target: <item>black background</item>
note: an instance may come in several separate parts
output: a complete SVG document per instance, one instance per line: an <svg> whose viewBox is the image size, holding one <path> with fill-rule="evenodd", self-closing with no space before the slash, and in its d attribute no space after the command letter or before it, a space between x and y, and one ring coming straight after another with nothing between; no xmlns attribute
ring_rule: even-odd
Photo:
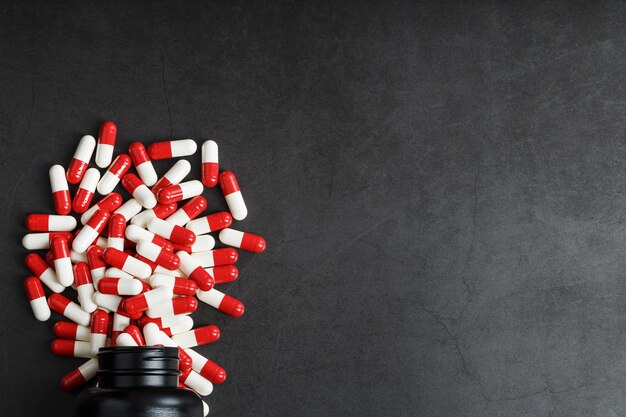
<svg viewBox="0 0 626 417"><path fill-rule="evenodd" d="M81 135L96 133L103 119L118 124L118 153L134 140L148 142L171 138L216 139L222 166L236 172L251 213L240 227L266 236L269 249L262 255L241 254L239 280L221 289L244 301L248 310L242 319L231 319L204 307L196 316L198 324L216 323L223 330L220 342L199 350L227 368L229 379L207 399L214 416L501 416L617 416L626 414L624 308L626 147L624 143L626 35L624 6L616 2L564 2L560 4L496 2L269 2L263 6L232 2L0 2L0 87L1 251L4 255L0 293L1 367L0 398L5 416L68 415L74 398L58 389L58 379L81 362L49 354L52 321L40 324L32 317L21 286L26 274L20 242L25 214L52 210L47 170L54 163L67 164ZM225 207L217 190L206 193L211 211Z"/></svg>

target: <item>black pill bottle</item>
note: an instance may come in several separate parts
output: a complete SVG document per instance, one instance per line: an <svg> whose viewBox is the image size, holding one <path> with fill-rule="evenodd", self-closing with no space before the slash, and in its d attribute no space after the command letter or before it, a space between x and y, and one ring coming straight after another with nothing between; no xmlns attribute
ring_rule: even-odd
<svg viewBox="0 0 626 417"><path fill-rule="evenodd" d="M101 348L98 355L99 370L97 372L98 386L84 390L78 397L75 417L203 417L203 403L199 396L190 390L178 388L179 371L178 366L179 357L177 347L142 346L140 347L115 347Z"/></svg>

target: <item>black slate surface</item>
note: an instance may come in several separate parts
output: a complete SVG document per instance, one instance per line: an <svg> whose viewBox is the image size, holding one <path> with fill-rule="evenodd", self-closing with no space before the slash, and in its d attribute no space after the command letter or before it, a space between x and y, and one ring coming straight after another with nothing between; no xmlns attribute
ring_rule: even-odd
<svg viewBox="0 0 626 417"><path fill-rule="evenodd" d="M624 6L617 2L473 2L272 2L263 6L234 2L5 2L0 3L0 152L3 276L0 282L0 398L5 416L54 416L70 414L73 397L58 389L59 378L82 361L54 357L48 352L52 322L39 324L32 316L20 285L26 275L20 243L26 213L51 211L47 170L54 163L67 164L81 135L95 134L102 120L114 120L119 127L118 152L134 140L151 141L170 138L217 139L222 165L236 171L251 212L241 227L266 236L269 249L262 255L241 255L239 280L222 288L246 303L247 313L234 320L205 308L197 322L216 323L224 332L220 342L201 351L228 369L229 379L208 398L212 416L626 416L624 305L626 147L624 143L626 35ZM208 194L212 210L224 207L217 192Z"/></svg>

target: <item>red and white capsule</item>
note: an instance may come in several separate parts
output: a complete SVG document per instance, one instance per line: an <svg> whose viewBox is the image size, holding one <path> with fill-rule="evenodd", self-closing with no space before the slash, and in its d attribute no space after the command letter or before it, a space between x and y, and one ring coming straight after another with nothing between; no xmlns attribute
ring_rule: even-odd
<svg viewBox="0 0 626 417"><path fill-rule="evenodd" d="M131 220L131 224L136 225L145 229L152 218L156 218L165 219L176 211L177 207L177 203L175 203L165 205L163 204L158 204L152 209L146 210L133 217Z"/></svg>
<svg viewBox="0 0 626 417"><path fill-rule="evenodd" d="M200 235L202 236L197 236L196 241L193 245L182 245L178 244L174 245L174 251L184 251L188 253L192 253L205 251L209 251L213 249L215 245L215 240L212 236L208 235Z"/></svg>
<svg viewBox="0 0 626 417"><path fill-rule="evenodd" d="M71 216L54 215L46 214L31 214L26 217L25 224L28 230L35 232L47 232L64 231L68 232L74 230L77 224L76 220Z"/></svg>
<svg viewBox="0 0 626 417"><path fill-rule="evenodd" d="M67 239L61 236L53 237L50 242L52 254L54 261L54 267L60 284L66 287L70 287L74 282L74 277L72 263L69 252L69 247L67 241Z"/></svg>
<svg viewBox="0 0 626 417"><path fill-rule="evenodd" d="M234 174L230 171L225 171L220 174L219 179L220 187L224 196L230 212L235 220L242 220L246 218L248 211L241 193L238 183Z"/></svg>
<svg viewBox="0 0 626 417"><path fill-rule="evenodd" d="M100 178L100 174L97 168L89 168L80 183L79 187L73 201L72 207L75 212L79 214L84 213L89 207L94 196L97 184Z"/></svg>
<svg viewBox="0 0 626 417"><path fill-rule="evenodd" d="M91 317L89 313L85 311L77 304L60 294L54 293L48 299L48 305L52 310L81 325L86 326L90 326Z"/></svg>
<svg viewBox="0 0 626 417"><path fill-rule="evenodd" d="M108 329L109 329L109 314L103 310L97 309L92 315L90 331L90 352L92 356L97 356L99 349L106 346Z"/></svg>
<svg viewBox="0 0 626 417"><path fill-rule="evenodd" d="M160 274L155 274L150 277L150 285L154 288L163 287L167 287L172 289L174 295L194 295L198 288L197 284L193 281L189 279L181 277L178 277Z"/></svg>
<svg viewBox="0 0 626 417"><path fill-rule="evenodd" d="M223 265L212 268L206 268L205 270L214 277L215 284L220 284L227 283L235 281L238 277L238 268L233 265Z"/></svg>
<svg viewBox="0 0 626 417"><path fill-rule="evenodd" d="M75 238L72 244L72 247L76 252L81 253L85 252L99 236L106 226L110 216L109 212L99 209L93 215L81 230Z"/></svg>
<svg viewBox="0 0 626 417"><path fill-rule="evenodd" d="M197 151L197 145L195 141L191 139L182 139L180 140L176 140L156 142L152 144L148 147L148 152L151 159L155 160L168 159L192 155Z"/></svg>
<svg viewBox="0 0 626 417"><path fill-rule="evenodd" d="M220 331L218 327L213 325L209 325L207 326L200 327L189 331L172 336L172 340L178 344L181 348L191 348L216 342L220 336Z"/></svg>
<svg viewBox="0 0 626 417"><path fill-rule="evenodd" d="M29 253L25 259L25 263L28 269L36 276L52 291L56 293L62 293L66 288L59 283L55 272L41 256L35 253Z"/></svg>
<svg viewBox="0 0 626 417"><path fill-rule="evenodd" d="M134 142L129 147L128 151L134 166L144 184L149 187L153 186L157 181L158 177L148 154L143 144L139 142Z"/></svg>
<svg viewBox="0 0 626 417"><path fill-rule="evenodd" d="M137 315L149 309L165 303L173 297L173 293L171 288L161 287L129 298L125 302L124 308L127 313L131 315Z"/></svg>
<svg viewBox="0 0 626 417"><path fill-rule="evenodd" d="M93 286L97 287L98 280L105 276L106 266L103 256L104 249L96 245L91 245L86 252L89 268L91 274L91 278L93 282Z"/></svg>
<svg viewBox="0 0 626 417"><path fill-rule="evenodd" d="M91 313L96 310L97 306L93 301L94 287L88 265L82 262L76 264L74 267L74 273L76 289L78 294L78 300L82 309L89 313Z"/></svg>
<svg viewBox="0 0 626 417"><path fill-rule="evenodd" d="M113 191L120 181L122 177L126 174L132 165L130 157L126 154L119 154L101 178L97 185L97 191L102 195L107 195Z"/></svg>
<svg viewBox="0 0 626 417"><path fill-rule="evenodd" d="M140 241L137 245L136 249L138 254L159 265L169 270L174 270L180 267L180 259L175 253L171 252L160 246L148 241Z"/></svg>
<svg viewBox="0 0 626 417"><path fill-rule="evenodd" d="M154 318L184 314L191 314L197 309L198 303L194 296L181 296L183 297L174 298L152 307L145 311L146 316Z"/></svg>
<svg viewBox="0 0 626 417"><path fill-rule="evenodd" d="M84 135L81 139L69 165L66 176L68 182L72 184L76 184L80 182L84 175L96 146L96 141L94 137L90 135Z"/></svg>
<svg viewBox="0 0 626 417"><path fill-rule="evenodd" d="M126 228L125 235L127 239L135 243L139 243L141 241L146 241L151 242L169 251L173 251L173 246L171 242L164 238L153 233L138 226L132 224Z"/></svg>
<svg viewBox="0 0 626 417"><path fill-rule="evenodd" d="M103 168L108 167L111 163L116 139L117 129L116 125L112 122L106 120L101 126L99 133L96 149L95 161L98 167Z"/></svg>
<svg viewBox="0 0 626 417"><path fill-rule="evenodd" d="M220 384L224 382L226 378L226 371L222 367L191 349L185 349L185 352L192 358L192 369L214 384Z"/></svg>
<svg viewBox="0 0 626 417"><path fill-rule="evenodd" d="M207 268L216 267L214 266L230 265L234 264L238 258L238 254L236 250L232 248L222 248L209 251L191 253L191 257L199 263L202 267Z"/></svg>
<svg viewBox="0 0 626 417"><path fill-rule="evenodd" d="M159 190L170 185L174 185L179 183L188 175L191 170L191 165L188 161L184 160L179 160L165 173L163 177L159 179L155 185L151 189L156 196Z"/></svg>
<svg viewBox="0 0 626 417"><path fill-rule="evenodd" d="M30 250L37 250L50 249L50 240L57 236L61 236L69 240L73 240L73 235L68 232L43 232L41 233L30 233L25 235L22 240L22 244L25 249Z"/></svg>
<svg viewBox="0 0 626 417"><path fill-rule="evenodd" d="M204 197L200 196L196 196L191 199L186 203L172 215L166 218L166 221L179 226L183 226L198 216L206 209L207 205L207 201Z"/></svg>
<svg viewBox="0 0 626 417"><path fill-rule="evenodd" d="M206 187L211 188L217 185L219 174L218 147L217 143L212 140L208 140L203 143L201 151L202 171L202 182Z"/></svg>
<svg viewBox="0 0 626 417"><path fill-rule="evenodd" d="M90 379L94 378L98 369L98 362L97 358L92 358L77 368L68 373L61 379L60 384L62 389L67 392L74 391Z"/></svg>
<svg viewBox="0 0 626 417"><path fill-rule="evenodd" d="M54 324L53 331L58 338L63 339L86 341L90 341L90 328L86 326L82 326L72 322L63 321L59 321Z"/></svg>
<svg viewBox="0 0 626 417"><path fill-rule="evenodd" d="M123 215L127 222L135 216L140 213L143 207L136 199L132 198L121 205L118 209L113 212L115 214L119 214Z"/></svg>
<svg viewBox="0 0 626 417"><path fill-rule="evenodd" d="M51 350L53 354L60 356L67 357L86 358L90 358L95 356L91 354L90 343L91 342L74 340L57 339L51 342Z"/></svg>
<svg viewBox="0 0 626 417"><path fill-rule="evenodd" d="M173 244L192 245L196 242L196 235L191 231L180 226L173 224L161 219L155 218L149 221L148 226L148 230L168 240Z"/></svg>
<svg viewBox="0 0 626 417"><path fill-rule="evenodd" d="M133 296L141 293L143 289L142 281L132 278L103 277L98 283L98 292L105 294L110 294L122 296Z"/></svg>
<svg viewBox="0 0 626 417"><path fill-rule="evenodd" d="M110 218L108 225L108 229L107 248L115 248L121 251L125 250L124 249L125 238L126 220L123 215L119 214L113 214Z"/></svg>
<svg viewBox="0 0 626 417"><path fill-rule="evenodd" d="M112 212L118 208L122 205L122 196L118 193L113 192L103 198L81 215L81 222L83 225L86 224L96 211L100 209L108 212Z"/></svg>
<svg viewBox="0 0 626 417"><path fill-rule="evenodd" d="M197 235L204 234L221 230L230 226L233 220L229 212L222 211L193 220L186 224L186 228L193 231Z"/></svg>
<svg viewBox="0 0 626 417"><path fill-rule="evenodd" d="M154 195L150 190L141 180L141 179L134 174L128 172L122 179L122 185L127 192L132 195L132 197L138 201L144 208L151 209L155 207L157 203L156 197Z"/></svg>
<svg viewBox="0 0 626 417"><path fill-rule="evenodd" d="M213 390L213 386L211 382L196 372L192 370L182 371L181 375L179 379L183 384L198 394L202 396L207 396L211 394Z"/></svg>
<svg viewBox="0 0 626 417"><path fill-rule="evenodd" d="M197 180L193 180L165 187L158 191L157 196L159 202L163 204L169 204L191 198L202 194L203 190L203 186L201 182Z"/></svg>
<svg viewBox="0 0 626 417"><path fill-rule="evenodd" d="M106 263L136 277L143 279L149 278L152 272L152 271L149 265L130 255L129 254L114 248L107 248L104 253L104 259Z"/></svg>
<svg viewBox="0 0 626 417"><path fill-rule="evenodd" d="M50 308L49 308L43 287L40 279L36 277L28 277L24 282L24 286L31 308L36 319L40 321L46 321L50 318L51 314Z"/></svg>
<svg viewBox="0 0 626 417"><path fill-rule="evenodd" d="M188 253L180 250L177 254L180 258L181 264L180 268L187 277L195 282L201 290L208 291L214 286L214 279L202 266L199 262Z"/></svg>
<svg viewBox="0 0 626 417"><path fill-rule="evenodd" d="M206 291L199 290L196 295L199 300L233 317L239 317L243 315L245 310L244 304L240 301L213 288L212 290Z"/></svg>
<svg viewBox="0 0 626 417"><path fill-rule="evenodd" d="M222 243L226 245L231 246L255 253L260 253L264 251L266 247L266 242L264 238L260 236L251 233L239 231L231 228L225 228L219 234L219 238Z"/></svg>
<svg viewBox="0 0 626 417"><path fill-rule="evenodd" d="M142 334L140 330L137 326L133 325L129 325L124 329L124 333L128 334L134 339L138 346L143 346L145 345L145 341Z"/></svg>
<svg viewBox="0 0 626 417"><path fill-rule="evenodd" d="M71 211L72 207L69 189L64 168L60 165L54 165L49 170L49 176L51 185L53 201L56 212L60 215L68 215Z"/></svg>

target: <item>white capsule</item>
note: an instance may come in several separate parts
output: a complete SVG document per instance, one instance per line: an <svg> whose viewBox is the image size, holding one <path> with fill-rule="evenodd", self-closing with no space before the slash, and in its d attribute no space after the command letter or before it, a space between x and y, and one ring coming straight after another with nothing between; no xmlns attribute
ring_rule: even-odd
<svg viewBox="0 0 626 417"><path fill-rule="evenodd" d="M34 314L35 318L40 321L47 321L51 315L51 311L48 304L45 296L30 300L30 305Z"/></svg>
<svg viewBox="0 0 626 417"><path fill-rule="evenodd" d="M104 294L99 292L95 292L93 298L95 303L101 308L107 311L112 312L117 312L119 305L122 300L122 297L116 295L110 294Z"/></svg>
<svg viewBox="0 0 626 417"><path fill-rule="evenodd" d="M72 243L72 249L79 253L84 253L92 243L98 238L100 234L94 229L90 225L85 225L78 234L75 238Z"/></svg>
<svg viewBox="0 0 626 417"><path fill-rule="evenodd" d="M27 215L26 224L30 231L34 229L30 228L35 226L36 230L42 231L44 227L46 232L69 232L74 230L77 225L76 219L74 217L67 215L36 214L32 214L28 216ZM45 222L41 221L45 219Z"/></svg>
<svg viewBox="0 0 626 417"><path fill-rule="evenodd" d="M136 170L140 178L145 185L149 187L154 185L158 181L158 177L151 161L148 160L135 167Z"/></svg>
<svg viewBox="0 0 626 417"><path fill-rule="evenodd" d="M97 305L93 302L94 288L93 284L87 283L76 287L78 300L83 310L89 313L93 313L97 309Z"/></svg>
<svg viewBox="0 0 626 417"><path fill-rule="evenodd" d="M143 208L139 202L133 198L131 198L123 204L118 209L113 212L113 214L122 214L127 222L139 213L140 213Z"/></svg>
<svg viewBox="0 0 626 417"><path fill-rule="evenodd" d="M116 342L116 346L122 346L131 347L138 346L137 342L136 342L130 334L126 333L122 333L117 337Z"/></svg>

